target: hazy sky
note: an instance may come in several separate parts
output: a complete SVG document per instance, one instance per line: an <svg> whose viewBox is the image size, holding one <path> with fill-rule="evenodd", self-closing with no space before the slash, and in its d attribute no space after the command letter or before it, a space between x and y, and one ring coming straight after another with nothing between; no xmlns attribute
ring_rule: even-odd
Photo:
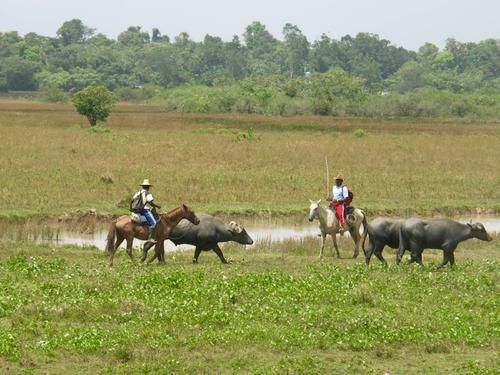
<svg viewBox="0 0 500 375"><path fill-rule="evenodd" d="M32 31L42 35L53 36L64 21L79 17L86 25L114 39L129 26L141 26L143 30L151 32L152 27L158 27L162 33L172 37L184 31L189 33L192 39L199 41L207 34L221 37L229 41L234 34L241 36L246 26L253 21L261 21L275 37L282 38L282 28L287 23L296 24L311 41L318 39L323 32L336 39L346 34L354 35L359 32L371 32L390 40L393 44L416 50L425 42L431 42L443 48L446 38L451 37L463 42L482 40L488 38L500 38L500 0L328 0L308 0L304 1L266 0L145 0L139 1L115 0L0 0L0 32L16 30L22 35Z"/></svg>

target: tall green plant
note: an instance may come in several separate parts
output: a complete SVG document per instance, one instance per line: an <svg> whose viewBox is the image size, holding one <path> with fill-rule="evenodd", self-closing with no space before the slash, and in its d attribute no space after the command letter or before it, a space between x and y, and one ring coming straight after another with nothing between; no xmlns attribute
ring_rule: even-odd
<svg viewBox="0 0 500 375"><path fill-rule="evenodd" d="M105 121L111 112L116 101L116 97L108 90L103 86L91 86L73 95L72 101L78 113L87 117L90 124L93 127L97 125L97 121Z"/></svg>

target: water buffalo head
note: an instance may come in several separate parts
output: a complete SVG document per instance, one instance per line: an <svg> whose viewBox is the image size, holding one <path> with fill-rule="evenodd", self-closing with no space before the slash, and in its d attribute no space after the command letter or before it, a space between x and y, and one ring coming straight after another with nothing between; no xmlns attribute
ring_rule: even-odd
<svg viewBox="0 0 500 375"><path fill-rule="evenodd" d="M471 231L473 237L484 241L492 241L492 237L489 235L485 229L484 225L480 223L475 223L473 224L471 223L466 224L470 227Z"/></svg>
<svg viewBox="0 0 500 375"><path fill-rule="evenodd" d="M231 221L228 225L228 229L232 236L232 240L241 244L247 245L251 245L254 243L253 239L249 236L244 228L240 226L237 222L233 221Z"/></svg>

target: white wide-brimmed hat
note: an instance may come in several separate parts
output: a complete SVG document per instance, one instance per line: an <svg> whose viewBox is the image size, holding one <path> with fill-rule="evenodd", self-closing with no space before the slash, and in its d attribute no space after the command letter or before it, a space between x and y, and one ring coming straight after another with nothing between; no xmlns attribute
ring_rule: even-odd
<svg viewBox="0 0 500 375"><path fill-rule="evenodd" d="M139 185L142 186L153 186L149 181L149 179L144 179L144 181Z"/></svg>

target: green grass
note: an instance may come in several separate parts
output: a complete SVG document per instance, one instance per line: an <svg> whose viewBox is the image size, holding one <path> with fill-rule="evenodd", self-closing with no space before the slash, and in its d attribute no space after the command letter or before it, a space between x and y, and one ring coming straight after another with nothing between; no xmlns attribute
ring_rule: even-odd
<svg viewBox="0 0 500 375"><path fill-rule="evenodd" d="M221 265L213 252L202 254L198 265L190 264L191 252L169 254L165 267L132 263L121 250L113 268L109 270L104 253L92 248L54 247L21 243L0 242L0 370L4 373L306 373L399 374L496 374L499 367L499 307L497 238L494 243L466 242L457 251L457 268L433 273L430 267L442 257L440 252L424 252L425 267L394 266L392 252L386 251L391 264L387 269L375 261L369 271L361 260L325 258L321 263L317 261L318 239L311 239L246 249L236 246L224 247L224 253L234 261L229 267ZM342 238L342 256L351 256L351 245Z"/></svg>
<svg viewBox="0 0 500 375"><path fill-rule="evenodd" d="M0 154L0 218L58 215L65 213L86 212L94 207L100 215L123 213L138 183L147 177L155 184L153 192L157 201L167 210L185 202L198 211L219 213L257 214L270 211L283 214L302 213L308 208L308 200L326 196L325 155L329 160L331 178L338 173L345 175L346 182L355 191L355 204L373 214L454 214L482 208L500 211L500 176L497 172L500 155L500 126L496 123L470 123L463 121L390 121L308 116L276 117L240 115L206 115L170 114L149 106L119 105L105 125L108 130L89 131L86 119L76 113L71 106L1 101L0 106L0 127L2 134Z"/></svg>

